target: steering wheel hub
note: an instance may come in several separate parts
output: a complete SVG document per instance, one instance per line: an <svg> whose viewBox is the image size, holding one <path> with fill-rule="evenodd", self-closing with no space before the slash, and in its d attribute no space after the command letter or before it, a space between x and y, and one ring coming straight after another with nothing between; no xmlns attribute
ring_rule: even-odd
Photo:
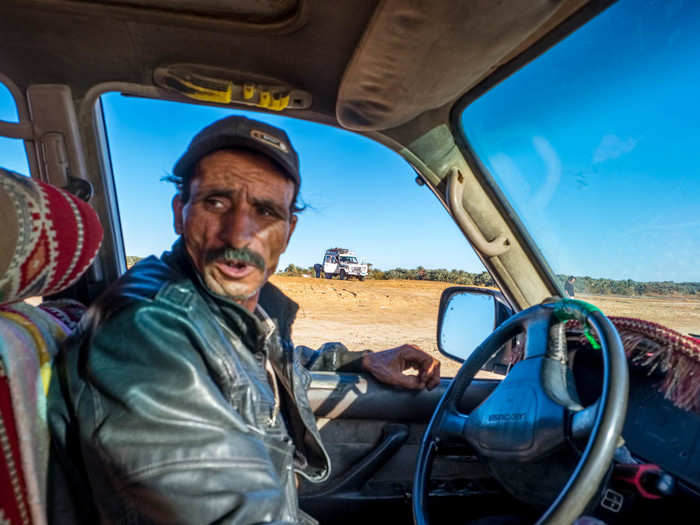
<svg viewBox="0 0 700 525"><path fill-rule="evenodd" d="M498 399L472 413L472 420L476 420L476 426L479 430L478 443L482 455L489 455L489 452L497 453L524 452L533 448L537 418L537 401L534 389L523 385L518 385L503 389L498 394Z"/></svg>

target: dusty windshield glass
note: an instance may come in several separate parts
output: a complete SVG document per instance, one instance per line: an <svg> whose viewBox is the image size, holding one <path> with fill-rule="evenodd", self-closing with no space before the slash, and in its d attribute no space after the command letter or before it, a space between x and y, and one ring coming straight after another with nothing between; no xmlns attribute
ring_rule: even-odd
<svg viewBox="0 0 700 525"><path fill-rule="evenodd" d="M696 154L700 140L700 106L696 92L700 75L697 59L700 48L700 3L679 1L657 2L621 1L464 109L460 123L470 145L486 172L492 176L523 222L562 284L562 289L597 304L609 314L654 320L683 332L700 333L700 165Z"/></svg>

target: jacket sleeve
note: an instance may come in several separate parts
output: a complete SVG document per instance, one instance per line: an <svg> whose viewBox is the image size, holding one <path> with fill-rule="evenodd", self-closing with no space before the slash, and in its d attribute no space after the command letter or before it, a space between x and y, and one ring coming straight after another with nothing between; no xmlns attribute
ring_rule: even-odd
<svg viewBox="0 0 700 525"><path fill-rule="evenodd" d="M296 347L295 351L299 353L301 362L307 369L314 371L325 371L362 373L361 358L371 350L355 351L349 351L342 343L336 342L324 343L319 349L314 350L308 347L301 345Z"/></svg>
<svg viewBox="0 0 700 525"><path fill-rule="evenodd" d="M283 452L274 459L263 441L272 439L249 425L227 400L231 393L222 391L222 384L229 382L234 390L245 386L232 367L216 367L229 375L223 382L212 373L212 357L204 353L206 342L195 326L180 313L149 305L127 308L102 325L89 345L81 349L83 365L77 365L82 372L84 387L76 404L79 415L82 451L94 497L102 517L106 522L155 523L211 523L242 524L296 521L296 494L293 483L281 477L294 475L282 466L282 458L293 446L283 432L272 446Z"/></svg>

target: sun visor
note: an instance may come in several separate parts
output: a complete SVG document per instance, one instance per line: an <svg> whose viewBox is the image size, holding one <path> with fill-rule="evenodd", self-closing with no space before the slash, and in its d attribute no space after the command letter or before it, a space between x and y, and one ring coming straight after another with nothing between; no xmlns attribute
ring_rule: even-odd
<svg viewBox="0 0 700 525"><path fill-rule="evenodd" d="M377 9L344 74L337 99L336 114L339 123L349 129L369 131L392 128L407 122L426 110L437 108L454 99L475 85L508 58L563 8L571 13L572 3L579 7L584 1L564 2L549 0L512 0L504 3L485 0L460 1L444 0L384 0Z"/></svg>

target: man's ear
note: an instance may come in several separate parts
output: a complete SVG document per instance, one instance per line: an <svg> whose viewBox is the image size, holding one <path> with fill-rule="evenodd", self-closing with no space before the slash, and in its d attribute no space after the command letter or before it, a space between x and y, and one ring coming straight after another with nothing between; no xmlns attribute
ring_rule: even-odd
<svg viewBox="0 0 700 525"><path fill-rule="evenodd" d="M174 224L174 229L177 235L182 235L183 231L183 212L184 204L179 193L173 197L172 204Z"/></svg>

